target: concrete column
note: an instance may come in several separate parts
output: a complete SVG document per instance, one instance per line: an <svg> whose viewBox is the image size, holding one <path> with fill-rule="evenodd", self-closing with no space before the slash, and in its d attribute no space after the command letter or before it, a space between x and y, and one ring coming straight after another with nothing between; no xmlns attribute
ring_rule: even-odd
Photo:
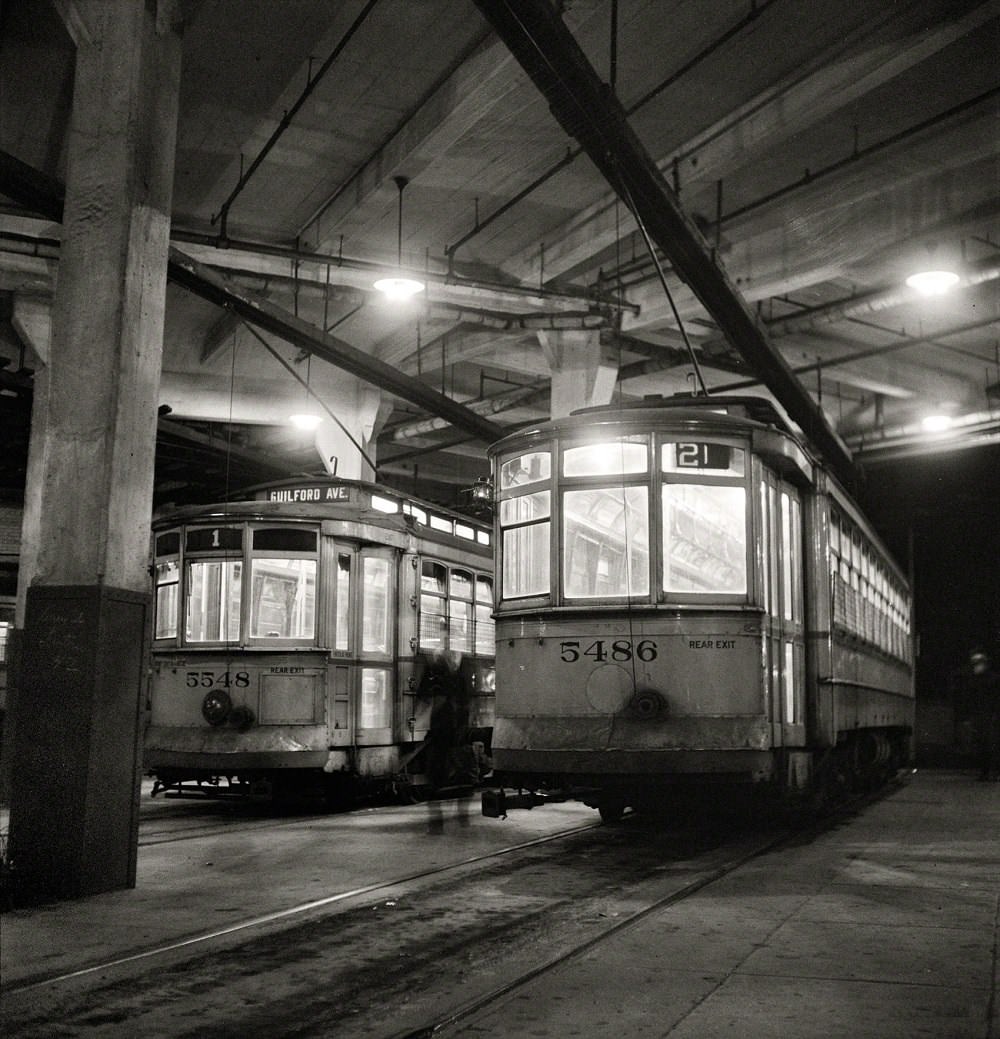
<svg viewBox="0 0 1000 1039"><path fill-rule="evenodd" d="M338 412L339 425L326 416L316 430L315 445L328 473L347 479L374 480L375 472L358 450L359 445L367 458L373 460L373 441L391 410L391 406L382 402L381 393L376 387L358 383L355 407Z"/></svg>
<svg viewBox="0 0 1000 1039"><path fill-rule="evenodd" d="M599 330L569 330L549 331L537 332L540 344L551 369L551 418L561 418L579 408L610 404L618 373L618 363L614 351L601 345Z"/></svg>
<svg viewBox="0 0 1000 1039"><path fill-rule="evenodd" d="M147 567L181 46L172 3L140 0L76 0L72 28L77 45L73 109L69 131L66 196L49 363L36 380L23 534L19 598L24 599L23 664L13 705L10 850L16 897L24 902L80 896L135 885L141 733L150 596Z"/></svg>

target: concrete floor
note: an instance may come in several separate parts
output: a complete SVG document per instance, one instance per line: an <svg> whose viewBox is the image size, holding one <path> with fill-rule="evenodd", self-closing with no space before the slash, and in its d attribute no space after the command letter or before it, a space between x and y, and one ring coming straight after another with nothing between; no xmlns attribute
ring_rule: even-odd
<svg viewBox="0 0 1000 1039"><path fill-rule="evenodd" d="M977 783L970 773L920 770L907 784L826 832L761 857L683 901L655 913L485 1010L462 1019L447 1035L519 1039L530 1037L736 1039L1000 1039L1000 1008L997 997L1000 896L1000 784ZM241 821L239 835L217 832L217 817L192 815L189 839L156 844L157 812L172 813L169 801L146 809L137 889L6 914L0 919L3 986L16 988L33 979L69 972L247 918L249 902L233 878L254 877L252 914L280 913L282 908L478 854L593 819L595 813L573 804L514 814L502 824L472 815L461 828L452 822L458 803L446 807L446 839L430 839L421 806L316 818ZM282 877L280 886L258 883L267 874ZM342 839L361 828L364 841Z"/></svg>
<svg viewBox="0 0 1000 1039"><path fill-rule="evenodd" d="M917 771L908 784L822 836L763 857L631 929L449 1034L494 1039L537 1037L733 1039L999 1039L1000 1009L997 996L1000 895L1000 784L976 782L969 773Z"/></svg>

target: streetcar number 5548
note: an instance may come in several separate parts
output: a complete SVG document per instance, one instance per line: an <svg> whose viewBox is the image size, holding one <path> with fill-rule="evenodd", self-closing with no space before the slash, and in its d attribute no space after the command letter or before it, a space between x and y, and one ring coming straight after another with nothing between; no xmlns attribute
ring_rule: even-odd
<svg viewBox="0 0 1000 1039"><path fill-rule="evenodd" d="M609 660L619 662L629 661L634 657L643 662L649 662L657 658L657 646L653 640L641 640L633 645L632 641L623 639L614 641L597 640L586 646L580 641L564 641L560 643L561 658L563 662L572 663L580 661L582 657L588 657L595 661L600 662Z"/></svg>

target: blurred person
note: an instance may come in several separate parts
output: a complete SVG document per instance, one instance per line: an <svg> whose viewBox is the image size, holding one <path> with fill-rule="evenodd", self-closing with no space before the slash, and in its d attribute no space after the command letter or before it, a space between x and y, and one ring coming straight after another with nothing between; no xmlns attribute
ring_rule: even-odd
<svg viewBox="0 0 1000 1039"><path fill-rule="evenodd" d="M966 695L972 731L973 748L979 770L979 780L1000 781L1000 677L995 670L988 654L980 649L974 649L969 658L969 671L966 684Z"/></svg>

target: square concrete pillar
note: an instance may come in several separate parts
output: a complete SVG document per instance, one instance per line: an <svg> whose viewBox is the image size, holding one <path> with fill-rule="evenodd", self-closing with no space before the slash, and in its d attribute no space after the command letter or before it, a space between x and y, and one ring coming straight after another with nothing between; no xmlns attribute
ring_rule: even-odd
<svg viewBox="0 0 1000 1039"><path fill-rule="evenodd" d="M12 875L16 902L33 902L81 896L135 884L140 768L140 723L145 701L145 663L148 640L149 596L108 587L34 586L28 590L20 683L16 695L16 724L10 736L15 766L11 779L11 800L18 807L11 820Z"/></svg>

